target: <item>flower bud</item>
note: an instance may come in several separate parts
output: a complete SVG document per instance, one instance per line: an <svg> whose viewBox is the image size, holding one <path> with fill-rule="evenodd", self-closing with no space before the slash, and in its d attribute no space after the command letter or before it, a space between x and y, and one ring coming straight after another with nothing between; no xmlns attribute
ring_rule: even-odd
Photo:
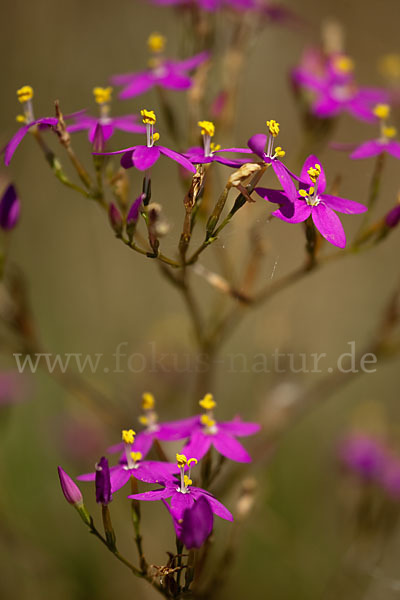
<svg viewBox="0 0 400 600"><path fill-rule="evenodd" d="M95 130L93 141L93 152L99 152L101 153L105 151L105 141L102 126L98 123ZM100 157L101 159L105 157Z"/></svg>
<svg viewBox="0 0 400 600"><path fill-rule="evenodd" d="M96 502L101 504L106 505L111 502L112 498L111 488L110 473L108 461L105 457L102 457L99 462L96 466L95 485L96 493Z"/></svg>
<svg viewBox="0 0 400 600"><path fill-rule="evenodd" d="M385 219L385 223L387 227L392 228L396 227L400 221L400 204L396 206L386 215Z"/></svg>
<svg viewBox="0 0 400 600"><path fill-rule="evenodd" d="M119 236L120 236L122 232L123 226L123 220L121 214L118 209L114 203L109 204L109 219L111 226L118 237Z"/></svg>
<svg viewBox="0 0 400 600"><path fill-rule="evenodd" d="M9 230L13 229L16 225L19 219L20 213L20 201L17 195L15 187L11 183L7 188L2 197L0 201L0 227L5 230Z"/></svg>
<svg viewBox="0 0 400 600"><path fill-rule="evenodd" d="M77 507L83 506L83 498L80 490L78 487L68 474L59 466L58 471L62 491L67 502Z"/></svg>

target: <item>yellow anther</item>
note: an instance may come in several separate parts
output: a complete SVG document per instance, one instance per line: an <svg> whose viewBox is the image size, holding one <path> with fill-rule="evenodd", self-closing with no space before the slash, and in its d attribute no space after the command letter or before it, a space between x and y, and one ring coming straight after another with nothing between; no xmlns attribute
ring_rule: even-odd
<svg viewBox="0 0 400 600"><path fill-rule="evenodd" d="M216 407L216 402L215 402L212 394L210 393L209 393L205 395L203 399L199 401L199 405L206 410L211 410Z"/></svg>
<svg viewBox="0 0 400 600"><path fill-rule="evenodd" d="M122 441L127 444L133 444L135 438L136 432L131 429L127 430L122 430Z"/></svg>
<svg viewBox="0 0 400 600"><path fill-rule="evenodd" d="M141 460L142 458L142 453L138 451L139 452L131 452L130 455L134 463L135 463Z"/></svg>
<svg viewBox="0 0 400 600"><path fill-rule="evenodd" d="M95 98L95 102L98 104L103 104L108 103L111 101L111 97L113 89L113 88L109 86L109 87L106 88L98 87L93 88L93 93Z"/></svg>
<svg viewBox="0 0 400 600"><path fill-rule="evenodd" d="M201 134L204 135L208 135L211 137L213 137L215 133L215 126L213 122L204 120L205 121L198 121L198 125L201 129Z"/></svg>
<svg viewBox="0 0 400 600"><path fill-rule="evenodd" d="M187 487L191 485L192 485L193 482L192 481L187 475L184 475L184 483L185 487Z"/></svg>
<svg viewBox="0 0 400 600"><path fill-rule="evenodd" d="M314 193L314 187L310 187L308 192L310 196L311 195Z"/></svg>
<svg viewBox="0 0 400 600"><path fill-rule="evenodd" d="M285 156L286 152L280 147L276 147L275 149L275 153L278 157L282 157Z"/></svg>
<svg viewBox="0 0 400 600"><path fill-rule="evenodd" d="M216 422L216 421L212 419L206 414L202 415L201 414L200 420L203 425L208 428L215 426Z"/></svg>
<svg viewBox="0 0 400 600"><path fill-rule="evenodd" d="M185 455L176 453L176 458L177 464L179 468L183 468L187 463L187 459Z"/></svg>
<svg viewBox="0 0 400 600"><path fill-rule="evenodd" d="M163 51L165 47L166 43L166 37L156 32L153 32L149 37L147 41L147 43L149 50L155 53L159 53Z"/></svg>
<svg viewBox="0 0 400 600"><path fill-rule="evenodd" d="M198 464L198 460L195 458L190 458L187 462L187 463L190 468L190 466L193 462L196 466Z"/></svg>
<svg viewBox="0 0 400 600"><path fill-rule="evenodd" d="M280 129L280 127L279 123L274 120L270 120L265 122L269 130L269 132L273 137L277 137L279 133Z"/></svg>
<svg viewBox="0 0 400 600"><path fill-rule="evenodd" d="M373 111L375 115L376 116L380 119L384 120L388 118L390 114L390 106L386 104L378 104L374 107Z"/></svg>
<svg viewBox="0 0 400 600"><path fill-rule="evenodd" d="M152 110L143 109L140 111L143 121L144 124L149 124L154 125L156 122L156 116L154 111Z"/></svg>
<svg viewBox="0 0 400 600"><path fill-rule="evenodd" d="M316 182L321 172L321 168L319 164L315 164L315 166L310 168L309 168L307 172L310 178L313 183L317 183Z"/></svg>
<svg viewBox="0 0 400 600"><path fill-rule="evenodd" d="M343 55L339 56L336 56L333 61L334 67L337 71L344 73L348 73L354 70L354 62L350 57Z"/></svg>
<svg viewBox="0 0 400 600"><path fill-rule="evenodd" d="M148 426L149 424L149 420L147 416L143 415L140 415L138 419L139 423L144 426Z"/></svg>
<svg viewBox="0 0 400 600"><path fill-rule="evenodd" d="M382 129L382 133L385 138L392 138L396 137L397 133L397 129L396 128L392 126L387 126L389 127L385 127Z"/></svg>
<svg viewBox="0 0 400 600"><path fill-rule="evenodd" d="M34 94L33 92L33 88L29 85L25 85L16 91L19 102L23 103L28 101L32 99Z"/></svg>
<svg viewBox="0 0 400 600"><path fill-rule="evenodd" d="M221 145L219 144L215 144L212 142L211 141L210 148L212 152L213 152L217 151L221 149Z"/></svg>
<svg viewBox="0 0 400 600"><path fill-rule="evenodd" d="M308 195L307 191L304 189L300 189L299 192L300 196L305 197Z"/></svg>
<svg viewBox="0 0 400 600"><path fill-rule="evenodd" d="M160 138L160 134L158 132L154 132L152 138L153 136L153 142L155 142L159 140Z"/></svg>
<svg viewBox="0 0 400 600"><path fill-rule="evenodd" d="M153 394L152 394L148 392L144 392L142 396L142 408L145 410L149 410L153 409L155 404L155 400Z"/></svg>
<svg viewBox="0 0 400 600"><path fill-rule="evenodd" d="M23 115L17 115L16 117L16 121L19 123L26 123L27 121L26 117Z"/></svg>

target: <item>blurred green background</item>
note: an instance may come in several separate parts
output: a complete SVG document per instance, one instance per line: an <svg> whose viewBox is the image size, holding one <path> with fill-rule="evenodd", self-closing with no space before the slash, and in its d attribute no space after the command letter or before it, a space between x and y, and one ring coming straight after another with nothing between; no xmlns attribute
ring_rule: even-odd
<svg viewBox="0 0 400 600"><path fill-rule="evenodd" d="M89 470L108 444L118 441L120 428L135 425L141 392L149 388L155 393L161 418L174 419L190 413L194 386L192 374L105 373L87 374L87 379L113 399L105 411L107 419L75 400L43 372L31 377L31 399L1 412L0 561L3 566L0 589L2 599L106 599L122 595L149 599L157 596L146 583L138 582L92 538L61 495L56 468L60 463L72 477ZM7 175L17 183L23 207L21 223L12 237L9 254L27 276L37 328L47 352L102 353L110 358L119 342L127 342L130 352L148 352L152 342L159 351L193 354L193 335L181 297L159 275L156 265L129 251L113 235L99 207L62 187L53 177L29 136L17 151ZM326 597L353 543L351 515L335 457L337 442L361 411L373 415L374 425L398 434L398 360L379 362L376 373L357 378L341 388L285 434L270 460L254 467L242 466L242 476L256 476L259 487L254 511L239 533L239 547L227 586L219 594L220 599L241 597L307 600ZM173 10L136 1L35 2L19 0L3 4L0 41L3 81L0 138L2 146L15 130L14 116L19 110L14 90L28 83L35 89L34 107L37 116L52 115L53 100L59 98L65 114L85 107L95 111L91 90L95 85L106 85L110 75L143 68L147 56L146 39L154 29L167 35L169 55L177 55L182 26ZM334 361L353 339L359 349L367 342L398 279L399 238L395 233L375 250L334 262L249 314L224 347L221 355L284 352L326 352ZM344 27L347 51L355 59L358 81L370 85L383 85L377 63L383 54L398 52L399 2L287 0L286 4L311 22L313 35L276 26L267 27L255 45L243 78L238 117L231 138L241 147L252 133L263 131L266 118L276 118L281 124L280 144L294 157L299 147L301 134L296 107L288 85L288 74L305 45L319 40L321 22L335 17ZM258 218L269 247L260 282L279 277L299 263L303 252L302 228L279 223L267 224L264 204L248 205L203 261L216 271L226 252L235 266L241 265L249 224ZM239 411L246 419L264 419L280 384L312 385L318 375L292 375L286 380L273 373L233 372L221 366L213 391L219 404L218 418L228 418ZM171 255L179 237L182 217L182 192L167 160L159 162L153 182L153 199L161 203L172 229L162 248ZM327 149L320 155L331 181L340 172L342 196L365 202L373 161L350 162L346 154ZM163 506L143 506L143 528L147 558L157 566L165 563L165 550L174 548L173 532ZM133 558L129 508L124 492L118 493L113 504L114 523L123 549ZM394 205L399 188L398 162L388 159L377 213L382 216ZM375 135L374 127L342 116L333 139L346 142L361 141ZM365 574L365 599L388 599L399 595L382 579ZM398 577L399 542L395 531L380 563L386 577ZM114 113L135 112L156 104L153 92L142 98L112 104ZM74 147L90 166L89 146L84 132L74 138ZM205 307L212 299L206 283L198 280L197 293ZM357 230L357 217L342 218L348 237ZM90 485L81 484L88 505L98 517ZM230 526L220 521L215 540L222 545ZM129 134L117 134L114 147L131 146ZM132 175L132 198L140 189L140 176ZM224 501L232 508L238 495L236 488ZM13 359L4 352L4 368L14 367ZM349 587L339 595L355 599ZM176 92L168 96L183 105Z"/></svg>

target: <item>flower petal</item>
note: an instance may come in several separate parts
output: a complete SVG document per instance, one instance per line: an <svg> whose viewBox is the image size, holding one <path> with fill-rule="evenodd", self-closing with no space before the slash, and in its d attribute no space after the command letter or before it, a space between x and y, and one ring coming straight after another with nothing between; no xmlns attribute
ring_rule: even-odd
<svg viewBox="0 0 400 600"><path fill-rule="evenodd" d="M329 208L322 202L313 208L312 213L312 218L315 225L318 230L325 239L332 244L340 248L344 248L346 245L346 238L344 230L339 217Z"/></svg>
<svg viewBox="0 0 400 600"><path fill-rule="evenodd" d="M350 155L350 159L360 159L367 158L378 155L385 151L385 146L377 140L371 140L362 144L355 149Z"/></svg>
<svg viewBox="0 0 400 600"><path fill-rule="evenodd" d="M396 158L400 159L400 142L394 141L387 143L386 147L386 151Z"/></svg>
<svg viewBox="0 0 400 600"><path fill-rule="evenodd" d="M176 71L175 72L171 70L168 74L162 77L157 79L156 84L168 89L178 90L191 88L192 82L190 77Z"/></svg>
<svg viewBox="0 0 400 600"><path fill-rule="evenodd" d="M234 420L227 422L219 422L218 425L219 428L224 430L228 434L239 436L239 437L253 435L260 431L261 427L258 423L244 422L239 418L235 418Z"/></svg>
<svg viewBox="0 0 400 600"><path fill-rule="evenodd" d="M8 166L17 148L31 127L40 124L50 126L55 126L59 121L55 118L43 118L34 121L24 126L18 130L8 143L4 149L4 161L6 166Z"/></svg>
<svg viewBox="0 0 400 600"><path fill-rule="evenodd" d="M118 465L110 468L111 492L113 493L117 491L123 487L129 480L132 475L134 476L134 471L126 469L122 465Z"/></svg>
<svg viewBox="0 0 400 600"><path fill-rule="evenodd" d="M132 160L134 167L141 171L145 171L153 166L158 159L160 155L160 148L155 146L149 147L140 145L142 146L136 146L132 153Z"/></svg>
<svg viewBox="0 0 400 600"><path fill-rule="evenodd" d="M209 500L202 494L192 507L184 510L179 538L188 549L195 548L200 548L212 532L213 526L213 513Z"/></svg>
<svg viewBox="0 0 400 600"><path fill-rule="evenodd" d="M271 164L274 171L278 179L285 191L288 199L293 203L296 199L298 194L294 183L290 175L283 164L279 160L274 159Z"/></svg>
<svg viewBox="0 0 400 600"><path fill-rule="evenodd" d="M186 455L189 458L195 458L199 460L206 454L210 447L213 441L214 436L205 434L200 430L193 433L188 444L186 444L182 450L182 454Z"/></svg>
<svg viewBox="0 0 400 600"><path fill-rule="evenodd" d="M272 215L286 222L291 223L299 223L304 221L310 216L311 212L311 208L305 201L301 200L297 200L293 203L294 209L294 214L290 216L287 215L287 208L284 204L279 210L273 212Z"/></svg>
<svg viewBox="0 0 400 600"><path fill-rule="evenodd" d="M213 496L208 492L200 488L191 487L191 492L193 496L194 496L196 500L203 496L205 497L210 504L213 512L215 514L221 518L229 521L233 521L233 517L229 510L220 502Z"/></svg>
<svg viewBox="0 0 400 600"><path fill-rule="evenodd" d="M191 492L191 487L190 491L186 493L175 491L171 496L171 508L177 519L182 519L183 513L186 509L190 509L194 504L195 500Z"/></svg>
<svg viewBox="0 0 400 600"><path fill-rule="evenodd" d="M243 447L234 437L219 430L217 434L214 435L212 440L214 446L220 454L236 462L251 462L251 457Z"/></svg>
<svg viewBox="0 0 400 600"><path fill-rule="evenodd" d="M321 193L320 197L323 201L325 205L332 209L341 213L350 214L360 214L365 212L369 209L366 206L360 203L350 200L330 195L322 194Z"/></svg>
<svg viewBox="0 0 400 600"><path fill-rule="evenodd" d="M145 501L156 501L169 498L171 495L171 489L166 487L161 489L148 491L143 493L133 494L135 495L129 495L128 498L133 499Z"/></svg>
<svg viewBox="0 0 400 600"><path fill-rule="evenodd" d="M309 155L305 161L302 168L300 176L300 180L305 183L311 186L314 186L314 183L311 179L308 173L308 169L315 167L316 163L320 166L321 170L320 175L318 179L318 184L317 193L323 193L326 187L326 178L324 170L322 165L318 158L314 155Z"/></svg>
<svg viewBox="0 0 400 600"><path fill-rule="evenodd" d="M130 79L126 84L122 83L117 83L117 80L121 82L123 76L115 76L110 80L116 85L126 85L122 91L118 94L118 99L128 99L139 95L144 93L150 89L155 83L154 78L151 72L143 72L136 75L132 75Z"/></svg>
<svg viewBox="0 0 400 600"><path fill-rule="evenodd" d="M136 479L150 483L162 483L171 480L172 475L179 472L179 469L175 463L170 463L158 461L144 461L139 464L138 468L134 470Z"/></svg>
<svg viewBox="0 0 400 600"><path fill-rule="evenodd" d="M204 62L210 57L210 53L206 51L203 51L187 59L181 60L174 63L176 68L182 71L188 71L192 70Z"/></svg>
<svg viewBox="0 0 400 600"><path fill-rule="evenodd" d="M262 158L264 157L266 148L267 140L267 134L254 134L248 141L248 145L252 152Z"/></svg>
<svg viewBox="0 0 400 600"><path fill-rule="evenodd" d="M182 166L193 173L196 173L196 169L189 160L182 155L166 147L162 146L158 146L159 151L181 165Z"/></svg>

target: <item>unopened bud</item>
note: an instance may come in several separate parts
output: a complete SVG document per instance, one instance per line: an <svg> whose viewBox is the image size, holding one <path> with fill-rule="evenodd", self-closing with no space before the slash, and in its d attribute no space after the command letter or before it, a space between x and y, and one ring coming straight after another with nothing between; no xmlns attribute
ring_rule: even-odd
<svg viewBox="0 0 400 600"><path fill-rule="evenodd" d="M81 491L69 475L59 466L58 471L62 491L67 502L75 506L83 506L83 497Z"/></svg>
<svg viewBox="0 0 400 600"><path fill-rule="evenodd" d="M19 219L20 213L20 202L15 188L11 183L7 188L2 197L0 201L0 227L5 230L9 230L13 229L16 225Z"/></svg>
<svg viewBox="0 0 400 600"><path fill-rule="evenodd" d="M236 171L230 176L229 180L229 184L234 187L245 184L248 179L255 173L261 169L261 165L252 163L246 163L240 167L240 169Z"/></svg>
<svg viewBox="0 0 400 600"><path fill-rule="evenodd" d="M114 203L109 204L109 219L111 226L118 237L119 236L120 236L122 232L123 226L123 220L121 214L118 209Z"/></svg>
<svg viewBox="0 0 400 600"><path fill-rule="evenodd" d="M112 501L111 485L110 476L110 471L108 461L105 457L102 457L99 462L96 466L95 485L96 495L96 502L101 504L106 505Z"/></svg>

